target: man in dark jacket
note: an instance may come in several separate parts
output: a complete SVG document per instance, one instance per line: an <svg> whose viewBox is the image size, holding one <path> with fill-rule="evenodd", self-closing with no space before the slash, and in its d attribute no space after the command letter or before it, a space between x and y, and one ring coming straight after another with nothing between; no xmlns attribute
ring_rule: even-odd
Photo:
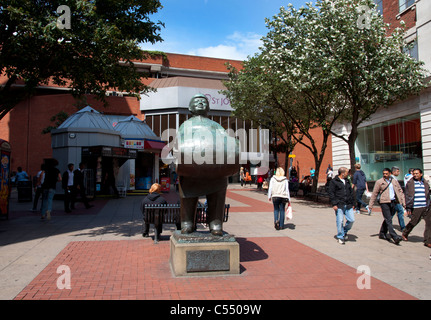
<svg viewBox="0 0 431 320"><path fill-rule="evenodd" d="M88 209L94 206L90 205L87 198L85 193L84 176L84 171L85 167L84 163L80 163L79 168L75 170L73 175L74 197L73 196L71 205L72 209L75 209L75 204L77 195L79 194L87 210Z"/></svg>
<svg viewBox="0 0 431 320"><path fill-rule="evenodd" d="M427 182L427 181L423 179L422 169L414 169L413 174L413 178L408 181L405 188L406 208L408 215L411 216L411 220L405 228L402 234L403 240L407 241L409 234L420 221L423 216L425 221L424 241L424 245L431 248L431 213L429 213L430 205L430 187Z"/></svg>
<svg viewBox="0 0 431 320"><path fill-rule="evenodd" d="M356 213L358 214L360 213L361 205L367 209L369 216L371 213L371 211L368 206L362 199L362 197L365 191L369 192L368 191L368 186L366 181L366 177L365 173L361 170L361 164L357 163L359 164L355 164L355 172L353 176L352 187L353 189L356 185L356 203L357 201L356 209Z"/></svg>
<svg viewBox="0 0 431 320"><path fill-rule="evenodd" d="M353 190L347 177L348 173L348 169L342 166L338 171L338 176L331 180L328 188L328 192L330 199L332 205L336 215L337 233L337 239L340 244L345 244L345 240L347 240L347 232L351 229L353 224L355 220L353 208L355 200ZM343 227L344 215L346 218L346 223Z"/></svg>
<svg viewBox="0 0 431 320"><path fill-rule="evenodd" d="M149 193L142 201L141 204L141 211L143 215L145 212L145 205L148 204L158 205L159 204L167 204L167 201L160 195L161 191L161 185L157 183L156 183L151 186ZM144 222L144 226L143 237L148 237L149 233L149 229L150 225L149 224ZM162 232L162 223L159 223L159 229L155 231L159 234L163 233ZM145 216L144 219L145 221Z"/></svg>

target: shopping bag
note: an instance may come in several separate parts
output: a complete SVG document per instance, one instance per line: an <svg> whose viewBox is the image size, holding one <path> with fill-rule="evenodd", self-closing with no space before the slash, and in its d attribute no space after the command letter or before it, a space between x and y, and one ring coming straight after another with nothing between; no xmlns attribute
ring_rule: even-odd
<svg viewBox="0 0 431 320"><path fill-rule="evenodd" d="M290 203L289 201L289 203L286 207L285 216L286 216L286 220L291 220L293 218L293 214L292 207Z"/></svg>

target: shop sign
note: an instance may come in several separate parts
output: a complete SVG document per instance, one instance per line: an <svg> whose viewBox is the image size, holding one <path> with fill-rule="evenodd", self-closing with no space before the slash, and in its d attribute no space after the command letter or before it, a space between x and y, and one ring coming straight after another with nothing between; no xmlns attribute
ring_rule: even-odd
<svg viewBox="0 0 431 320"><path fill-rule="evenodd" d="M145 149L144 146L144 140L142 139L126 139L124 142L124 147L128 149L136 149L141 150Z"/></svg>

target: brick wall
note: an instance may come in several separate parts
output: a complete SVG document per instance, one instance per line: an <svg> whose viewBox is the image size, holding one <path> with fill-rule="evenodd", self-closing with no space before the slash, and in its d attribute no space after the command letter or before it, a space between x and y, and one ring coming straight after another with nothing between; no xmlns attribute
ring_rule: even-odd
<svg viewBox="0 0 431 320"><path fill-rule="evenodd" d="M315 169L315 163L314 158L310 150L301 144L297 144L293 152L296 157L293 160L293 166L295 166L298 172L300 182L304 176L310 175L310 169L313 168ZM319 177L318 181L322 184L326 183L326 170L329 164L333 165L332 164L332 140L333 139L329 138L327 144L325 155L320 168ZM319 153L323 142L323 136L321 128L315 128L310 131L316 143ZM286 154L278 154L278 162L279 166L283 168L286 160ZM304 136L304 142L309 145L309 140Z"/></svg>
<svg viewBox="0 0 431 320"><path fill-rule="evenodd" d="M406 31L416 25L416 9L411 10L411 9L405 11L400 14L399 9L399 0L383 0L383 17L385 22L390 24L390 30L394 30L396 28L401 26L399 22L404 21L406 24ZM399 20L397 18L399 14Z"/></svg>

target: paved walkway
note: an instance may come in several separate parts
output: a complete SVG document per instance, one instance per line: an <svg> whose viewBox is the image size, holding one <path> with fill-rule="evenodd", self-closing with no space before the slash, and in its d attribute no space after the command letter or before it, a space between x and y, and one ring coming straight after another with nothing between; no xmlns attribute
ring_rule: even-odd
<svg viewBox="0 0 431 320"><path fill-rule="evenodd" d="M180 299L272 299L431 299L431 262L429 258L430 250L422 245L423 221L414 229L408 242L402 242L400 246L378 239L377 235L382 219L380 212L369 215L356 215L356 221L345 245L339 245L335 239L335 217L328 205L293 198L294 217L283 230L275 231L273 224L272 205L262 192L230 185L227 202L231 204L229 220L224 227L225 231L236 236L240 246L241 275L213 278L175 278L169 269L169 237L175 226L166 227L159 244L154 244L151 238L141 238L142 216L139 209L141 197L133 196L117 199L97 199L92 203L96 206L86 211L81 203L73 214L62 213L62 201L55 201L52 221L41 221L39 216L29 211L31 203L18 203L16 197L11 199L11 220L0 222L0 299ZM70 269L71 289L61 289L66 274L62 266L66 266ZM370 281L363 280L365 275L356 271L361 266L365 266L371 273ZM177 195L173 192L164 196L172 203L176 202ZM358 289L358 284L370 284L370 289Z"/></svg>

